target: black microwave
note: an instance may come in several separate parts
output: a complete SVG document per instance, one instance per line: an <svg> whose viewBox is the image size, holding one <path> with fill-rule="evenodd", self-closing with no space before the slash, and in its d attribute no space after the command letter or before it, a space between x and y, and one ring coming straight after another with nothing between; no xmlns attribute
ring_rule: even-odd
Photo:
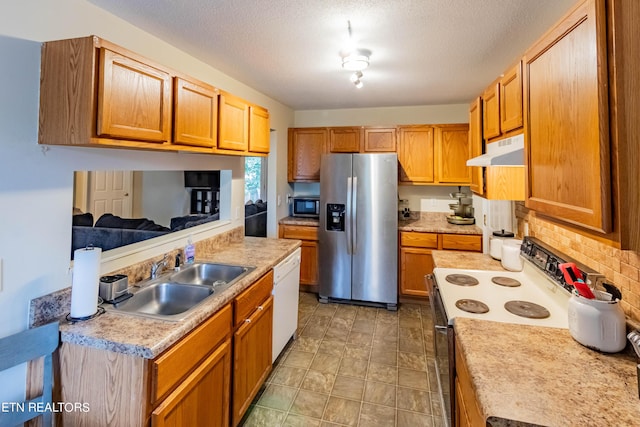
<svg viewBox="0 0 640 427"><path fill-rule="evenodd" d="M320 208L320 202L319 197L315 196L293 196L292 210L291 215L297 217L306 217L319 218Z"/></svg>

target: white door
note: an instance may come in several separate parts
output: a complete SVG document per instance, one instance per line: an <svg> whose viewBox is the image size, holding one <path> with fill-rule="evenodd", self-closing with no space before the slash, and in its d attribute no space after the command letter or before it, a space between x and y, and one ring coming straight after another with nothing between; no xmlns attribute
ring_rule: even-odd
<svg viewBox="0 0 640 427"><path fill-rule="evenodd" d="M96 220L105 213L108 213L125 218L130 218L132 214L132 180L133 173L130 171L91 171L88 177L89 182L88 189L88 205L92 214Z"/></svg>

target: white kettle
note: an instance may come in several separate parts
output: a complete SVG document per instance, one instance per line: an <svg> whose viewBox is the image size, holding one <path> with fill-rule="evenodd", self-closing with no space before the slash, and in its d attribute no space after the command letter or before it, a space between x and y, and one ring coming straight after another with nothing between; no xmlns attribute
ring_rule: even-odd
<svg viewBox="0 0 640 427"><path fill-rule="evenodd" d="M587 347L601 352L614 353L623 350L626 345L626 325L625 316L618 300L589 299L573 293L568 304L568 325L571 336L579 343ZM598 297L604 293L593 291Z"/></svg>

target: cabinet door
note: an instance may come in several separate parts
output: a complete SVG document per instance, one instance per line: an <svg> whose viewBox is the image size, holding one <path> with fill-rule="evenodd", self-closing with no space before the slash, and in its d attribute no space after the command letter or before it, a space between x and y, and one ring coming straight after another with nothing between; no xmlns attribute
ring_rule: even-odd
<svg viewBox="0 0 640 427"><path fill-rule="evenodd" d="M425 184L434 182L434 129L430 126L413 126L409 127L399 127L398 155L399 167L399 181L402 183Z"/></svg>
<svg viewBox="0 0 640 427"><path fill-rule="evenodd" d="M300 284L304 285L317 286L319 282L318 259L318 242L314 241L302 241L301 248L300 280Z"/></svg>
<svg viewBox="0 0 640 427"><path fill-rule="evenodd" d="M471 182L471 169L465 164L470 157L469 134L469 129L468 125L452 125L450 126L435 127L435 162L437 170L436 181L440 183L464 184L467 185Z"/></svg>
<svg viewBox="0 0 640 427"><path fill-rule="evenodd" d="M152 427L210 426L214 427L225 427L229 425L230 394L231 360L231 347L230 338L222 344L172 393L152 412L151 421Z"/></svg>
<svg viewBox="0 0 640 427"><path fill-rule="evenodd" d="M218 94L214 88L194 83L181 78L175 78L174 109L174 143L207 147L215 147L217 138L218 102Z"/></svg>
<svg viewBox="0 0 640 427"><path fill-rule="evenodd" d="M320 178L320 162L322 154L325 152L328 138L328 132L326 128L309 128L305 129L289 129L288 146L288 182L298 181L305 182L319 182Z"/></svg>
<svg viewBox="0 0 640 427"><path fill-rule="evenodd" d="M249 107L245 101L230 94L224 93L219 95L219 125L218 148L241 151L245 151L248 149L249 131Z"/></svg>
<svg viewBox="0 0 640 427"><path fill-rule="evenodd" d="M525 58L525 127L525 158L528 169L526 206L538 212L600 232L611 232L611 195L607 59L604 2L588 0L577 8L526 53Z"/></svg>
<svg viewBox="0 0 640 427"><path fill-rule="evenodd" d="M522 62L520 61L513 67L505 73L500 82L500 108L501 132L505 133L523 126L522 87Z"/></svg>
<svg viewBox="0 0 640 427"><path fill-rule="evenodd" d="M97 123L97 135L109 137L162 143L170 140L171 130L171 76L167 73L102 47L100 53Z"/></svg>
<svg viewBox="0 0 640 427"><path fill-rule="evenodd" d="M499 82L494 82L486 89L482 96L483 104L483 130L484 138L488 140L495 137L500 136L501 132L500 123L500 95Z"/></svg>
<svg viewBox="0 0 640 427"><path fill-rule="evenodd" d="M470 104L469 115L469 133L470 157L473 158L483 154L482 118L482 101L480 97L478 97ZM470 188L472 192L481 196L484 195L484 167L471 167L470 170L471 177Z"/></svg>
<svg viewBox="0 0 640 427"><path fill-rule="evenodd" d="M396 128L378 128L364 127L364 133L363 152L396 152L397 143L396 142Z"/></svg>
<svg viewBox="0 0 640 427"><path fill-rule="evenodd" d="M254 106L250 106L250 120L249 127L250 125L249 152L265 153L269 153L270 147L270 128L269 113L266 109Z"/></svg>
<svg viewBox="0 0 640 427"><path fill-rule="evenodd" d="M360 149L362 134L361 128L357 127L348 127L346 128L329 128L329 151L333 153L358 153Z"/></svg>
<svg viewBox="0 0 640 427"><path fill-rule="evenodd" d="M428 293L424 275L432 273L434 267L431 253L431 249L418 248L412 247L400 247L400 295L409 296L427 297Z"/></svg>
<svg viewBox="0 0 640 427"><path fill-rule="evenodd" d="M253 399L271 371L272 365L272 338L273 316L273 296L270 296L234 334L233 401L232 425L237 426Z"/></svg>

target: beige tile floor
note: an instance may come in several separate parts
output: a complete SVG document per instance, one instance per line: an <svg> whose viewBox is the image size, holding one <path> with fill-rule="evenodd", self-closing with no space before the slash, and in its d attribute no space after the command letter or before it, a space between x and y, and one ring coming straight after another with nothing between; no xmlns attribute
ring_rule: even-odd
<svg viewBox="0 0 640 427"><path fill-rule="evenodd" d="M242 424L246 427L263 426L293 426L310 427L317 426L400 427L443 426L441 405L439 400L432 345L432 321L428 305L401 304L397 312L391 312L384 309L340 304L319 304L314 294L300 293L298 339L290 342L274 365L273 371L248 411Z"/></svg>

